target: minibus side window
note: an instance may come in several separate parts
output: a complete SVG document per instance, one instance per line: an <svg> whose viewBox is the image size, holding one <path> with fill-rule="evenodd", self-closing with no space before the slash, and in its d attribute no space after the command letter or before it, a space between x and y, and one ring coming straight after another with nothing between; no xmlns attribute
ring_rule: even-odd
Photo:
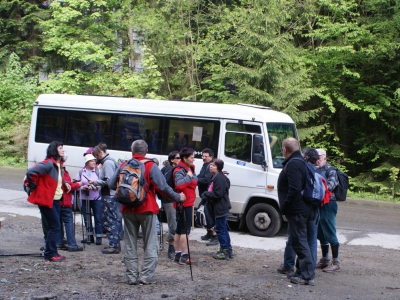
<svg viewBox="0 0 400 300"><path fill-rule="evenodd" d="M148 152L154 154L161 154L161 143L162 139L161 134L164 118L160 116L150 116L134 114L116 114L115 119L113 133L113 149L130 151L131 149L132 142L139 139L145 140L148 145Z"/></svg>
<svg viewBox="0 0 400 300"><path fill-rule="evenodd" d="M232 132L227 132L225 136L225 156L235 159L244 161L249 162L251 161L252 134Z"/></svg>
<svg viewBox="0 0 400 300"><path fill-rule="evenodd" d="M205 148L209 148L218 154L218 145L220 126L220 121L185 118L181 118L165 117L165 125L163 133L163 153L166 154L174 150L180 151L182 148L187 147L195 150L194 154L195 158L201 158L201 151Z"/></svg>
<svg viewBox="0 0 400 300"><path fill-rule="evenodd" d="M93 147L101 142L106 143L110 148L111 139L112 135L111 134L112 114L96 113L92 112L74 111L69 111L68 115L67 140L67 145L89 147Z"/></svg>
<svg viewBox="0 0 400 300"><path fill-rule="evenodd" d="M38 113L36 127L35 141L43 143L49 143L53 141L59 141L65 144L66 117L66 112L62 110L55 110L51 109L39 108Z"/></svg>

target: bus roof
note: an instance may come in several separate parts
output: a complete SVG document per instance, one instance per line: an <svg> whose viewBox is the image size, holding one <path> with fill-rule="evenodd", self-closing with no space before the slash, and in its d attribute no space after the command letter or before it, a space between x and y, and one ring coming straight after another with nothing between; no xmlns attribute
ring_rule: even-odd
<svg viewBox="0 0 400 300"><path fill-rule="evenodd" d="M124 113L154 113L164 115L187 117L201 117L219 119L221 118L247 121L293 123L293 120L286 114L272 110L266 107L244 104L224 104L205 102L170 100L154 100L116 97L102 96L70 95L66 94L41 94L35 102L35 106L52 107L68 109L77 109L87 111L115 112Z"/></svg>

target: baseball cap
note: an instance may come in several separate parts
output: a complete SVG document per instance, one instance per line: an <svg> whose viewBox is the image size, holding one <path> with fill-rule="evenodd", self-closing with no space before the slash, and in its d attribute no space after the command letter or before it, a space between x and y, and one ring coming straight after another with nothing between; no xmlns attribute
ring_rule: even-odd
<svg viewBox="0 0 400 300"><path fill-rule="evenodd" d="M316 151L317 151L319 156L323 155L326 156L326 151L322 149L318 148L320 149L316 149Z"/></svg>

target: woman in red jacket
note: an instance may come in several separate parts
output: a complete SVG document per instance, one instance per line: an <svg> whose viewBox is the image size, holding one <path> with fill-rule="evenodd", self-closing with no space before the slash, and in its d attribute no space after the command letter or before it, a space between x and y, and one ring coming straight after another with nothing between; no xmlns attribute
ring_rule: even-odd
<svg viewBox="0 0 400 300"><path fill-rule="evenodd" d="M63 185L62 186L63 194L60 203L61 206L60 213L62 224L64 224L67 241L68 245L66 250L71 252L76 251L82 251L84 247L78 246L75 238L73 218L72 211L72 192L80 188L81 184L80 182L72 182L71 178L68 172L64 166L63 168L63 174L62 181ZM57 240L57 245L62 245L62 241L63 237L61 230ZM66 153L62 159L64 163L67 158Z"/></svg>
<svg viewBox="0 0 400 300"><path fill-rule="evenodd" d="M26 174L26 178L31 192L28 198L28 202L38 205L42 216L49 227L47 232L45 249L44 253L44 257L46 261L58 262L63 261L65 257L58 254L56 244L57 238L60 233L60 202L63 193L62 186L62 169L64 153L63 144L59 142L53 141L48 145L46 159L29 169Z"/></svg>
<svg viewBox="0 0 400 300"><path fill-rule="evenodd" d="M175 202L177 225L175 232L175 257L174 261L180 264L185 264L194 263L194 260L189 261L186 238L190 233L190 229L192 225L192 219L194 202L196 198L196 189L198 180L195 174L194 158L193 149L185 147L180 151L180 157L181 159L177 165L179 167L174 170L173 174L175 185L175 189L177 193L183 192L187 199L181 205L181 203L176 207Z"/></svg>

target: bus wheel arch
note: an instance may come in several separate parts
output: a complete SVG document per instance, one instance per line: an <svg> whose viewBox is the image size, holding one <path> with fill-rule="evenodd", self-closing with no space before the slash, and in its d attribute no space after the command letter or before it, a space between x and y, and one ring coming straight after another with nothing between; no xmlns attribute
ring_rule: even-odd
<svg viewBox="0 0 400 300"><path fill-rule="evenodd" d="M248 210L246 214L246 224L248 229L252 235L264 237L271 237L275 235L280 229L282 224L282 219L278 208L273 205L264 202L260 202L252 205Z"/></svg>

